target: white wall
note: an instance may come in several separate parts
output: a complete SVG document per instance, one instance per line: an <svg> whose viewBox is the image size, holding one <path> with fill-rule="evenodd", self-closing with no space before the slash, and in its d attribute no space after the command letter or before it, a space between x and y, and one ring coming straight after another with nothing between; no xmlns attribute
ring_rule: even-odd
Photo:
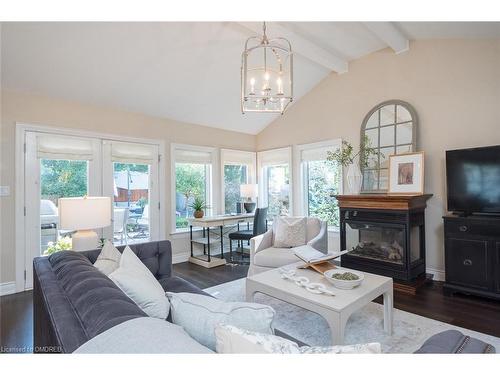
<svg viewBox="0 0 500 375"><path fill-rule="evenodd" d="M416 109L420 122L418 132L418 149L425 151L425 192L435 194L428 204L426 215L426 239L427 263L429 270L444 270L444 254L442 216L446 211L445 171L444 164L445 150L459 148L500 144L500 39L486 40L433 40L412 42L409 52L397 55L387 48L351 63L348 72L342 75L330 75L257 136L257 149L262 150L341 137L358 145L361 123L367 112L378 103L391 99L400 99L411 103Z"/></svg>
<svg viewBox="0 0 500 375"><path fill-rule="evenodd" d="M11 196L1 198L1 219L3 223L1 240L1 252L0 283L13 281L15 277L15 229L14 225L15 209L15 146L15 123L18 122L51 126L134 137L164 140L166 145L165 154L168 158L170 154L170 143L179 143L254 151L256 137L251 135L190 124L166 119L162 119L116 109L99 107L41 96L4 90L1 94L1 180L1 184L11 186ZM166 176L165 197L165 218L167 238L173 239L174 253L174 258L181 253L187 254L190 242L182 235L174 235L181 237L174 240L171 235L170 163L168 159L164 164Z"/></svg>

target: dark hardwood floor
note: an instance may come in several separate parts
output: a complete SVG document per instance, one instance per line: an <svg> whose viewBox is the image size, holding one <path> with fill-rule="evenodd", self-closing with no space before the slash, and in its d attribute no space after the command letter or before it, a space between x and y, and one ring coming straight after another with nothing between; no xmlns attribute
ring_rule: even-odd
<svg viewBox="0 0 500 375"><path fill-rule="evenodd" d="M443 295L443 283L434 281L423 286L416 296L407 295L396 293L394 302L396 308L433 319L488 334L500 337L500 302L477 297L456 294L451 297ZM32 326L32 291L0 297L0 352L12 351L12 348L20 348L17 352L24 352L32 347L33 343ZM174 265L174 274L184 278L201 288L206 288L223 283L246 277L248 266L244 265L233 266L229 265L208 269L187 262Z"/></svg>

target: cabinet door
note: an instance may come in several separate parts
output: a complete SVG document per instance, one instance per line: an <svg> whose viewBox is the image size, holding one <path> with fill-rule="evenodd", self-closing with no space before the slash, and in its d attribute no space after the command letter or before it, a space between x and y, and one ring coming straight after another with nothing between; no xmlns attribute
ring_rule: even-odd
<svg viewBox="0 0 500 375"><path fill-rule="evenodd" d="M488 257L489 251L488 241L463 239L464 238L448 238L446 241L446 276L447 282L465 286L478 288L486 290L491 289L491 283L492 279L491 270Z"/></svg>

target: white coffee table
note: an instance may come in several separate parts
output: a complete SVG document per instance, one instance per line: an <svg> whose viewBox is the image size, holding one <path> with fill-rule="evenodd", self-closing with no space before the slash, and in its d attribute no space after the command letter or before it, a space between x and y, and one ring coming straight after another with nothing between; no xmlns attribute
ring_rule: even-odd
<svg viewBox="0 0 500 375"><path fill-rule="evenodd" d="M306 276L312 282L320 282L335 293L335 296L320 295L312 293L290 281L281 278L279 268L248 277L246 281L246 298L249 302L253 301L255 293L259 292L319 314L327 321L331 331L332 345L338 345L343 343L345 327L350 315L381 295L383 296L384 312L384 329L387 334L392 334L393 314L393 282L391 278L368 273L364 273L364 279L361 285L351 290L342 290L334 287L320 274L314 271L305 269L297 269L297 276ZM302 265L300 263L286 268Z"/></svg>

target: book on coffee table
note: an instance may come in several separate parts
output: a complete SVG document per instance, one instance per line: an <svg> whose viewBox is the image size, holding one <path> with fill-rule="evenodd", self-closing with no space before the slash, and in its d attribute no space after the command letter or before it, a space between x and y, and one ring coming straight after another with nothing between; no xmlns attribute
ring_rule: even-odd
<svg viewBox="0 0 500 375"><path fill-rule="evenodd" d="M294 250L294 254L300 259L305 262L305 265L299 268L310 268L320 273L323 273L330 269L335 268L335 265L329 261L339 257L349 252L349 250L339 251L341 252L329 253L325 254L317 250L310 246L306 246Z"/></svg>

